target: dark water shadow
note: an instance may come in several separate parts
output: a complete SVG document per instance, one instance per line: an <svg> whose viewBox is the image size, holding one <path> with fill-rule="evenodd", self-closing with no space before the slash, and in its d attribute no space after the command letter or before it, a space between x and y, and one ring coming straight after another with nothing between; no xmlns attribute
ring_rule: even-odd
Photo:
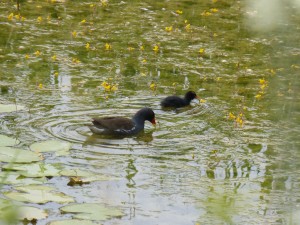
<svg viewBox="0 0 300 225"><path fill-rule="evenodd" d="M134 140L138 143L140 142L144 143L148 143L152 141L153 141L153 131L147 132L143 131L138 134L134 136L122 135L115 135L109 134L111 135L105 134L94 134L94 133L86 138L84 142L82 144L83 148L85 146L93 145L91 146L98 145L107 145L110 141L111 139L112 143L114 141L123 140L128 138L132 138Z"/></svg>

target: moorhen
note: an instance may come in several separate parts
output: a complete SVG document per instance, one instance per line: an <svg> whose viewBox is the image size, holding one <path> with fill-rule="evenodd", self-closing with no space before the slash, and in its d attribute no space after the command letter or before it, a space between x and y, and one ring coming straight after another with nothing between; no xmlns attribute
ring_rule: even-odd
<svg viewBox="0 0 300 225"><path fill-rule="evenodd" d="M150 122L154 125L156 124L154 112L149 108L143 108L137 112L131 119L120 117L109 117L97 118L93 118L93 122L92 120L93 125L89 127L92 132L96 134L100 134L121 135L133 135L138 133L144 129L144 123L146 120Z"/></svg>
<svg viewBox="0 0 300 225"><path fill-rule="evenodd" d="M161 102L161 106L164 107L169 107L178 108L186 106L188 106L193 99L198 98L197 94L193 91L188 91L183 98L176 96L169 96L162 100Z"/></svg>

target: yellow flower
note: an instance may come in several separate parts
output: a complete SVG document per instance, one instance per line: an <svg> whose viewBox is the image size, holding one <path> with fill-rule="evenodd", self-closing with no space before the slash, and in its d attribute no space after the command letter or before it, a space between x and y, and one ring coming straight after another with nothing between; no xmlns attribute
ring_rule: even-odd
<svg viewBox="0 0 300 225"><path fill-rule="evenodd" d="M230 111L229 115L229 119L232 120L233 120L237 117L232 113Z"/></svg>
<svg viewBox="0 0 300 225"><path fill-rule="evenodd" d="M74 31L71 33L74 38L77 37L77 33L78 32Z"/></svg>
<svg viewBox="0 0 300 225"><path fill-rule="evenodd" d="M269 85L265 84L263 84L260 86L261 90L263 90Z"/></svg>
<svg viewBox="0 0 300 225"><path fill-rule="evenodd" d="M188 22L188 20L185 20L184 23L187 24Z"/></svg>
<svg viewBox="0 0 300 225"><path fill-rule="evenodd" d="M7 20L12 20L14 16L14 13L10 13L7 18L9 19Z"/></svg>
<svg viewBox="0 0 300 225"><path fill-rule="evenodd" d="M200 54L204 54L205 53L205 49L204 48L200 48L199 51Z"/></svg>
<svg viewBox="0 0 300 225"><path fill-rule="evenodd" d="M200 14L203 16L211 16L212 14L212 13L208 11L204 11L204 12Z"/></svg>
<svg viewBox="0 0 300 225"><path fill-rule="evenodd" d="M133 51L135 48L129 46L127 49L130 51Z"/></svg>
<svg viewBox="0 0 300 225"><path fill-rule="evenodd" d="M85 47L88 51L90 48L90 44L88 43L86 43Z"/></svg>
<svg viewBox="0 0 300 225"><path fill-rule="evenodd" d="M109 84L108 84L104 86L105 91L110 91L111 87Z"/></svg>
<svg viewBox="0 0 300 225"><path fill-rule="evenodd" d="M101 86L105 88L105 87L109 85L106 81L103 81L101 85Z"/></svg>
<svg viewBox="0 0 300 225"><path fill-rule="evenodd" d="M167 27L165 27L165 29L167 32L171 32L173 29L173 27L171 26Z"/></svg>
<svg viewBox="0 0 300 225"><path fill-rule="evenodd" d="M156 54L159 50L159 47L160 46L156 45L153 47L153 50Z"/></svg>
<svg viewBox="0 0 300 225"><path fill-rule="evenodd" d="M43 84L41 82L38 86L38 88L42 89L43 88Z"/></svg>
<svg viewBox="0 0 300 225"><path fill-rule="evenodd" d="M150 87L151 90L154 91L156 90L157 86L154 82L151 82Z"/></svg>
<svg viewBox="0 0 300 225"><path fill-rule="evenodd" d="M111 50L112 48L111 44L107 43L105 45L105 50Z"/></svg>
<svg viewBox="0 0 300 225"><path fill-rule="evenodd" d="M54 55L50 58L54 61L58 58L56 57L58 56Z"/></svg>
<svg viewBox="0 0 300 225"><path fill-rule="evenodd" d="M187 24L185 27L186 32L187 31L190 31L190 24Z"/></svg>
<svg viewBox="0 0 300 225"><path fill-rule="evenodd" d="M79 23L83 24L86 23L86 20L84 19Z"/></svg>
<svg viewBox="0 0 300 225"><path fill-rule="evenodd" d="M142 51L144 51L144 46L142 44L140 47L141 52Z"/></svg>
<svg viewBox="0 0 300 225"><path fill-rule="evenodd" d="M255 94L255 98L259 100L260 98L261 100L262 95L261 94L257 94L256 96Z"/></svg>
<svg viewBox="0 0 300 225"><path fill-rule="evenodd" d="M215 3L219 0L212 0L213 3Z"/></svg>
<svg viewBox="0 0 300 225"><path fill-rule="evenodd" d="M236 123L240 125L241 126L243 126L244 121L243 120L241 117L237 117L236 119Z"/></svg>
<svg viewBox="0 0 300 225"><path fill-rule="evenodd" d="M108 82L104 81L103 81L101 85L104 89L104 90L108 92L113 91L117 91L118 90L118 86L116 85L109 84Z"/></svg>
<svg viewBox="0 0 300 225"><path fill-rule="evenodd" d="M274 69L270 69L270 73L274 75L276 74L276 71Z"/></svg>
<svg viewBox="0 0 300 225"><path fill-rule="evenodd" d="M176 10L176 13L181 15L183 12L182 10Z"/></svg>
<svg viewBox="0 0 300 225"><path fill-rule="evenodd" d="M37 50L34 54L36 55L36 57L40 56L41 54L41 52Z"/></svg>
<svg viewBox="0 0 300 225"><path fill-rule="evenodd" d="M204 99L200 99L200 103L205 103L207 101Z"/></svg>
<svg viewBox="0 0 300 225"><path fill-rule="evenodd" d="M27 53L25 56L25 59L29 59L30 57Z"/></svg>
<svg viewBox="0 0 300 225"><path fill-rule="evenodd" d="M259 79L259 83L262 85L266 84L267 83L265 79Z"/></svg>
<svg viewBox="0 0 300 225"><path fill-rule="evenodd" d="M20 14L17 14L16 16L15 14L15 18L18 20L22 19L21 18Z"/></svg>
<svg viewBox="0 0 300 225"><path fill-rule="evenodd" d="M90 4L90 7L93 8L94 6L94 4Z"/></svg>
<svg viewBox="0 0 300 225"><path fill-rule="evenodd" d="M214 13L218 12L218 9L214 8L212 8L209 10L213 13Z"/></svg>
<svg viewBox="0 0 300 225"><path fill-rule="evenodd" d="M142 63L146 63L147 61L148 60L144 59L143 58Z"/></svg>
<svg viewBox="0 0 300 225"><path fill-rule="evenodd" d="M43 19L40 15L37 19L38 22L41 23Z"/></svg>
<svg viewBox="0 0 300 225"><path fill-rule="evenodd" d="M55 76L57 77L59 74L58 72L55 72L54 75Z"/></svg>
<svg viewBox="0 0 300 225"><path fill-rule="evenodd" d="M113 85L110 90L113 91L117 91L118 89L117 85Z"/></svg>
<svg viewBox="0 0 300 225"><path fill-rule="evenodd" d="M74 57L73 59L72 57L72 62L77 64L80 63L80 60Z"/></svg>

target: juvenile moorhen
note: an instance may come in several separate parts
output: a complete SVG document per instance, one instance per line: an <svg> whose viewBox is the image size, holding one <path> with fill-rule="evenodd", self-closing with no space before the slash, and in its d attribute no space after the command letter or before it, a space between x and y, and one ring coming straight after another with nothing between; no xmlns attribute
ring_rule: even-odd
<svg viewBox="0 0 300 225"><path fill-rule="evenodd" d="M193 99L198 98L197 94L193 91L188 91L183 98L176 96L169 96L162 100L161 102L161 106L164 107L169 107L178 108L186 106L188 106Z"/></svg>
<svg viewBox="0 0 300 225"><path fill-rule="evenodd" d="M100 134L123 135L133 135L138 133L144 129L144 123L146 120L150 122L154 125L156 124L154 112L149 108L143 108L137 112L131 119L120 117L109 117L97 118L93 118L93 122L92 120L93 125L89 127L92 132L96 134Z"/></svg>

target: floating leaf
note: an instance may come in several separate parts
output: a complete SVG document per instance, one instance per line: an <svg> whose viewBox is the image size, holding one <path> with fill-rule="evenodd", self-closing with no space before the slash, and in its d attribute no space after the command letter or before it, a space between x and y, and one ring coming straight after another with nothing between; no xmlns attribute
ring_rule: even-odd
<svg viewBox="0 0 300 225"><path fill-rule="evenodd" d="M0 113L12 112L24 109L25 107L20 105L12 104L0 104Z"/></svg>
<svg viewBox="0 0 300 225"><path fill-rule="evenodd" d="M70 177L76 177L81 180L82 183L80 184L89 183L95 181L97 181L118 180L120 178L113 177L109 177L104 175L100 175L89 171L77 169L64 169L62 164L48 164L37 162L39 163L21 164L17 164L3 165L2 168L6 170L17 171L18 174L23 176L26 177L36 178L41 177L65 176Z"/></svg>
<svg viewBox="0 0 300 225"><path fill-rule="evenodd" d="M95 203L84 203L82 204L73 204L65 206L61 208L60 207L61 211L68 213L75 213L74 218L78 219L99 220L105 220L109 219L113 217L120 217L124 215L124 214L121 210L116 208L106 207L104 205Z"/></svg>
<svg viewBox="0 0 300 225"><path fill-rule="evenodd" d="M60 172L62 168L63 167L59 164L54 164L36 163L32 163L30 164L22 164L4 165L3 167L4 169L11 170L19 171L20 174L26 177L45 177L60 176Z"/></svg>
<svg viewBox="0 0 300 225"><path fill-rule="evenodd" d="M28 186L18 187L14 188L19 191L21 192L17 192L13 191L3 193L5 196L14 200L23 202L38 203L38 204L50 202L65 203L75 202L74 201L73 197L68 196L63 193L56 191L53 187L36 185L26 185Z"/></svg>
<svg viewBox="0 0 300 225"><path fill-rule="evenodd" d="M4 135L0 135L0 146L13 146L19 144L19 141L18 140Z"/></svg>
<svg viewBox="0 0 300 225"><path fill-rule="evenodd" d="M48 140L46 141L38 142L31 145L30 148L32 150L38 152L55 152L57 156L58 155L64 155L68 154L69 151L72 146L72 144L67 142L63 142L55 140Z"/></svg>
<svg viewBox="0 0 300 225"><path fill-rule="evenodd" d="M85 220L70 219L66 219L68 220L54 221L51 222L47 225L95 225L96 223L91 222L93 221ZM97 225L101 225L99 224L97 223Z"/></svg>
<svg viewBox="0 0 300 225"><path fill-rule="evenodd" d="M9 147L4 147L0 146L0 161L5 162L27 163L38 161L40 160L40 158L38 154L31 151L25 150Z"/></svg>
<svg viewBox="0 0 300 225"><path fill-rule="evenodd" d="M0 184L20 184L24 185L35 184L42 184L48 180L45 178L29 178L25 177L18 173L16 172L8 171L6 172L0 172Z"/></svg>
<svg viewBox="0 0 300 225"><path fill-rule="evenodd" d="M11 201L6 199L0 198L0 224L17 224L17 213L16 206L12 204L12 202Z"/></svg>
<svg viewBox="0 0 300 225"><path fill-rule="evenodd" d="M42 219L47 218L48 215L45 210L29 206L21 206L19 209L19 215L20 213L19 219L24 220L32 221L33 220L38 220Z"/></svg>

